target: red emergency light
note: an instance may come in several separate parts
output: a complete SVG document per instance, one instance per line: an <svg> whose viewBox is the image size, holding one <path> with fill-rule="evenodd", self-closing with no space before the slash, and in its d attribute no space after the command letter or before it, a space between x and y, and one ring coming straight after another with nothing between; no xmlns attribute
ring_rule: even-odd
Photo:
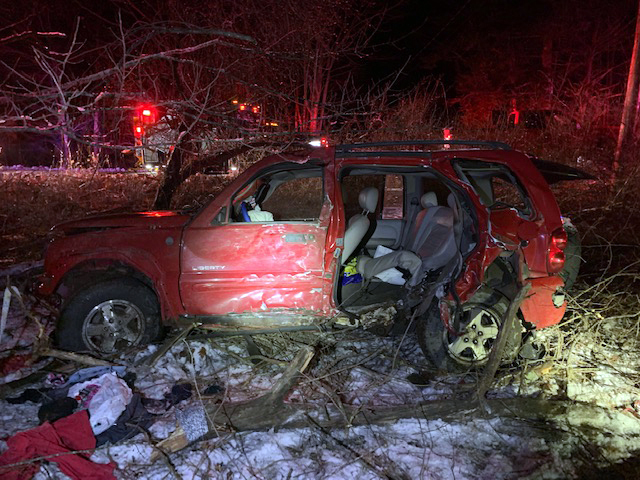
<svg viewBox="0 0 640 480"><path fill-rule="evenodd" d="M137 108L137 116L140 123L147 124L152 124L156 123L157 119L157 112L156 108L152 106L147 104L148 105L142 105Z"/></svg>

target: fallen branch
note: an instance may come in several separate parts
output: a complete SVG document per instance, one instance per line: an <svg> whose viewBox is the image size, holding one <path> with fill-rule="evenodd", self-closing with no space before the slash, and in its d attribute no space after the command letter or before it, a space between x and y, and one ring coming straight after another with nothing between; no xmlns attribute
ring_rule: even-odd
<svg viewBox="0 0 640 480"><path fill-rule="evenodd" d="M270 391L265 395L250 401L234 404L221 405L216 403L205 403L204 408L208 423L208 434L204 438L215 437L220 429L237 431L257 429L267 429L273 426L286 423L293 412L292 407L283 402L285 396L295 384L301 374L308 366L314 355L313 349L309 346L303 346ZM158 444L157 448L166 453L173 453L186 447L190 442L182 428L178 428L172 435ZM152 462L156 460L159 454L155 451L151 458Z"/></svg>
<svg viewBox="0 0 640 480"><path fill-rule="evenodd" d="M264 396L254 401L236 404L218 405L206 405L207 411L211 411L213 415L211 421L220 422L216 427L218 432L222 431L229 432L230 428L234 431L254 431L267 430L274 427L292 429L313 427L327 429L371 425L383 425L396 422L401 419L419 419L467 422L475 416L487 418L487 411L490 417L504 417L525 419L545 425L555 418L562 419L570 411L576 415L590 418L599 414L611 415L623 415L623 412L574 401L553 401L542 399L516 397L505 399L485 398L482 404L475 400L465 400L452 398L425 402L418 404L377 407L373 406L343 406L340 410L333 405L281 404L261 413L257 409L257 404ZM190 445L182 428L178 427L170 437L154 446L166 454L174 453ZM214 429L210 429L209 434L197 441L219 436ZM161 453L155 452L151 457L151 461L159 460Z"/></svg>
<svg viewBox="0 0 640 480"><path fill-rule="evenodd" d="M46 356L75 362L93 366L110 366L117 365L115 363L97 359L88 355L86 355L69 352L49 348L45 348L37 352L37 355L42 356Z"/></svg>
<svg viewBox="0 0 640 480"><path fill-rule="evenodd" d="M490 354L489 359L478 382L475 395L477 400L482 403L486 394L494 380L497 371L504 357L504 353L508 339L512 337L512 333L515 331L518 311L527 294L531 288L531 284L529 283L521 287L514 299L510 303L508 308L504 316L503 322L495 344Z"/></svg>

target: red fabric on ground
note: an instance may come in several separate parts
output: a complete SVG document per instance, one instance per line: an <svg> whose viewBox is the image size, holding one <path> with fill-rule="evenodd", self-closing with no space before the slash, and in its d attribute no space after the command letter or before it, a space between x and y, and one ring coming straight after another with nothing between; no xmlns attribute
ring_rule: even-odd
<svg viewBox="0 0 640 480"><path fill-rule="evenodd" d="M33 355L13 355L6 358L0 360L0 377L6 376L9 374L19 370L28 366L33 359Z"/></svg>
<svg viewBox="0 0 640 480"><path fill-rule="evenodd" d="M96 442L89 421L87 410L83 410L63 418L51 424L47 422L39 427L17 434L7 440L8 450L0 456L0 477L4 480L15 480L30 479L37 471L39 467L39 462L23 464L12 466L14 464L27 461L34 458L45 457L47 461L58 463L61 471L72 478L80 480L107 480L114 479L113 472L115 465L111 464L98 464L91 462L88 458L92 452L87 452L72 454L68 452L83 450L94 450Z"/></svg>

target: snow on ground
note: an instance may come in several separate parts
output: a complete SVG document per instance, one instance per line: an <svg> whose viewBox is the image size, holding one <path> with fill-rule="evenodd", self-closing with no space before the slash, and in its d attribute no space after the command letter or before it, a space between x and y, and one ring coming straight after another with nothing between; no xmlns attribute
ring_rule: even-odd
<svg viewBox="0 0 640 480"><path fill-rule="evenodd" d="M535 396L564 396L584 403L555 416L530 420L465 411L447 418L402 419L390 424L324 429L311 425L305 428L236 433L222 431L219 438L201 442L153 463L149 460L156 442L169 436L176 428L175 409L199 402L201 397L214 402L238 402L258 397L269 390L302 344L316 345L316 360L288 397L288 401L316 405L334 404L378 406L411 405L428 400L450 401L459 389L473 384L471 375L445 376L428 371L414 339L382 338L363 331L256 336L254 341L271 361L253 366L243 338L189 340L178 343L152 367L136 365L159 348L151 345L119 360L136 373L135 388L148 398L162 398L175 384L187 382L194 384L197 395L160 415L146 436L142 434L118 445L99 448L92 458L97 462L117 462L117 477L149 479L180 478L348 479L413 478L441 479L584 478L585 472L625 458L640 450L640 420L635 409L640 398L637 342L621 337L614 322L602 325L600 339L608 337L608 341L590 342L590 336L579 337L557 361L531 365L524 369L503 372L492 397ZM25 352L39 330L17 301L12 301L4 334L0 340L0 359ZM0 439L37 426L37 404L12 405L0 399ZM32 297L24 296L28 307L50 332L51 313L44 306L34 306ZM44 464L36 479L65 478L54 464ZM411 383L407 377L419 371L426 380L424 387ZM542 339L552 345L561 330L551 330ZM222 390L207 396L204 392L214 384ZM0 380L3 384L18 378L15 372ZM41 367L20 370L20 377ZM0 440L0 453L7 446Z"/></svg>

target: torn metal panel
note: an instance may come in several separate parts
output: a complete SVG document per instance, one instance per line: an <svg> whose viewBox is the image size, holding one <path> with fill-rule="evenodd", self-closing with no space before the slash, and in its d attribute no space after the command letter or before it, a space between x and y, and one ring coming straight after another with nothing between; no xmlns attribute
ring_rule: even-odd
<svg viewBox="0 0 640 480"><path fill-rule="evenodd" d="M554 325L560 322L566 310L567 303L563 289L564 283L562 279L558 276L529 279L532 288L520 307L525 320L538 328L543 328Z"/></svg>

